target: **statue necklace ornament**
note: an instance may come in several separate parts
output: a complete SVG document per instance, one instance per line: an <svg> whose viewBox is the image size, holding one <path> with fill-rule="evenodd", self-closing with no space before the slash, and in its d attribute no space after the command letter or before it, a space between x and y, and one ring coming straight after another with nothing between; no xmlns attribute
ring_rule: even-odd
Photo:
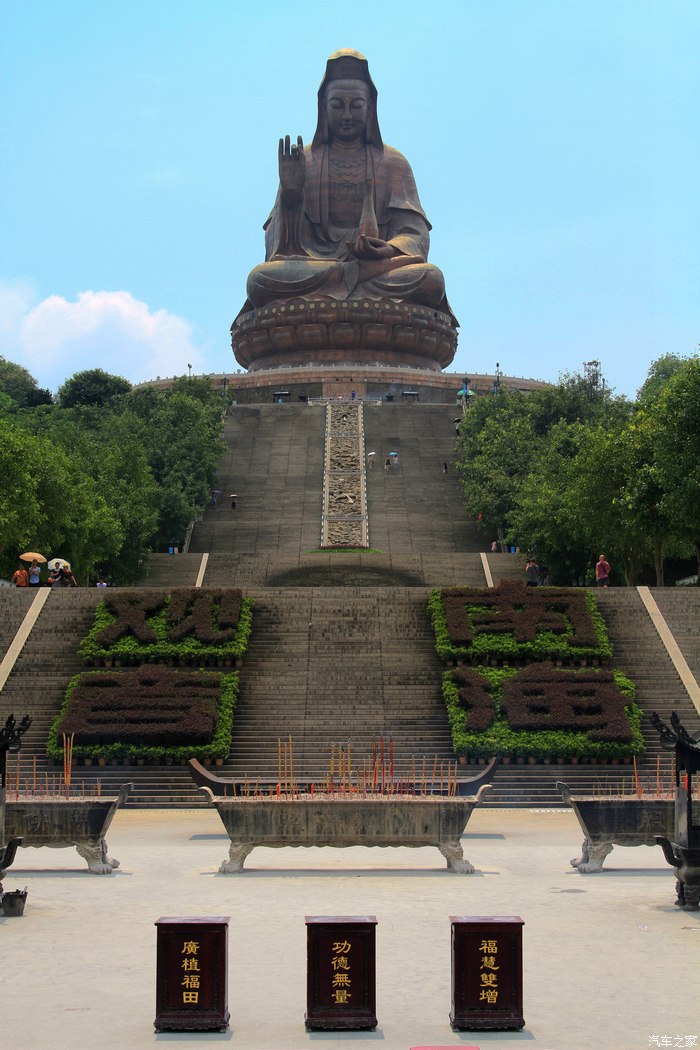
<svg viewBox="0 0 700 1050"><path fill-rule="evenodd" d="M366 170L366 160L364 153L356 159L345 159L339 155L342 151L331 150L329 160L330 173L333 179L345 186L353 186L364 181Z"/></svg>

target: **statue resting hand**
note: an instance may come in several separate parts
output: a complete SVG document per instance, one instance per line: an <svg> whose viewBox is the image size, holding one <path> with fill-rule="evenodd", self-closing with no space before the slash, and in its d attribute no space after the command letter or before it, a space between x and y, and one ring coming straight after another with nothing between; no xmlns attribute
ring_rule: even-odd
<svg viewBox="0 0 700 1050"><path fill-rule="evenodd" d="M357 258L369 260L382 259L390 258L398 254L394 246L378 237L371 237L361 233L353 242L348 245L351 251Z"/></svg>

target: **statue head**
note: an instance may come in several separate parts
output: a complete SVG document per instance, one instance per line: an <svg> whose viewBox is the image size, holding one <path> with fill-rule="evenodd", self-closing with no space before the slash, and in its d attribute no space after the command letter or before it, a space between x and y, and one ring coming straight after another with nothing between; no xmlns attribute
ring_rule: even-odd
<svg viewBox="0 0 700 1050"><path fill-rule="evenodd" d="M365 141L381 149L383 145L378 123L376 105L377 91L369 72L367 60L362 54L351 49L342 49L332 54L327 61L326 71L318 92L318 117L317 126L312 143L312 148L329 142L331 135L328 114L328 93L332 88L339 94L349 92L354 84L361 83L364 88L357 94L367 97L366 120L364 133Z"/></svg>

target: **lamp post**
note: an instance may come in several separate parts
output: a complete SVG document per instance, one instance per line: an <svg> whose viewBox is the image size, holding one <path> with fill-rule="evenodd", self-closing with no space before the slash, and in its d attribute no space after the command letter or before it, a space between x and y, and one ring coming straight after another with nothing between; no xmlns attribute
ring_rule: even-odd
<svg viewBox="0 0 700 1050"><path fill-rule="evenodd" d="M587 362L583 362L584 376L589 385L589 397L592 399L598 395L602 376L601 375L600 361L595 359ZM603 393L604 391L604 379L603 381Z"/></svg>
<svg viewBox="0 0 700 1050"><path fill-rule="evenodd" d="M494 376L493 385L493 390L494 394L500 393L501 387L501 376L504 374L501 371L501 367L496 360L496 371Z"/></svg>
<svg viewBox="0 0 700 1050"><path fill-rule="evenodd" d="M188 366L188 379L191 379L192 367L191 363L188 363L187 368Z"/></svg>

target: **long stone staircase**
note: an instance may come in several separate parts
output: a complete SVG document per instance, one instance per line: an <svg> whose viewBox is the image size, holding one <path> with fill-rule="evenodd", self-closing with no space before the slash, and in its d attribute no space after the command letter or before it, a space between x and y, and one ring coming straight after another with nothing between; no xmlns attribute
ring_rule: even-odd
<svg viewBox="0 0 700 1050"><path fill-rule="evenodd" d="M254 632L241 674L232 750L219 773L253 781L277 778L279 741L293 741L295 776L320 781L326 777L333 748L349 746L354 769L380 740L392 743L397 775L410 774L413 764L455 761L440 686L442 665L436 654L426 606L431 586L486 585L482 553L491 543L465 515L451 458L454 406L365 405L366 449L377 453L375 468L366 471L371 553L319 553L324 417L324 406L274 405L235 409L225 428L229 447L220 467L218 507L208 509L194 531L189 554L153 558L148 586L193 586L207 554L203 586L238 586L255 599ZM0 716L30 714L34 720L21 752L21 779L60 772L46 760L45 738L71 677L82 668L75 652L102 594L95 589L52 592L0 696ZM676 709L691 733L700 732L700 720L635 589L596 591L614 648L613 664L637 682L639 706L666 719ZM632 768L626 765L507 765L498 766L490 805L561 806L555 782L563 779L576 791L607 791L631 784ZM130 804L142 806L195 806L204 804L184 765L78 767L73 776L90 787L98 778L105 794L127 779L136 783ZM699 673L700 590L690 588L652 591L696 677ZM0 655L6 651L34 595L6 587L0 591ZM653 787L658 774L668 784L669 756L659 750L658 737L645 718L646 757L640 764L641 776ZM521 557L489 553L487 561L494 580L523 573ZM398 452L398 464L383 470L387 453ZM475 775L480 766L460 766L460 776ZM237 492L236 510L230 508L229 492ZM9 780L15 775L16 760L10 757Z"/></svg>
<svg viewBox="0 0 700 1050"><path fill-rule="evenodd" d="M371 545L417 566L448 556L480 553L490 548L491 537L485 537L465 513L456 472L453 463L455 406L377 404L366 406L364 414L366 451L376 451L376 465L368 474L368 495ZM385 471L385 461L390 452L398 453L397 462ZM448 465L448 474L442 473L445 461ZM483 584L483 573L478 581Z"/></svg>
<svg viewBox="0 0 700 1050"><path fill-rule="evenodd" d="M257 556L280 555L287 563L302 551L317 548L320 542L325 416L324 405L289 405L237 406L226 420L223 437L229 447L220 464L218 482L221 493L216 508L209 507L194 528L189 549L191 553L207 551L216 556L208 572L224 574L227 565L236 564L231 555ZM231 509L230 493L237 493L235 510Z"/></svg>
<svg viewBox="0 0 700 1050"><path fill-rule="evenodd" d="M700 683L700 617L697 603L693 599L693 595L697 592L697 588L679 587L653 591L656 601L695 679Z"/></svg>
<svg viewBox="0 0 700 1050"><path fill-rule="evenodd" d="M612 665L626 674L635 682L638 704L648 715L656 711L667 723L672 712L676 710L688 731L694 735L700 733L700 714L695 708L635 588L599 589L596 593L599 607L605 618L614 648ZM700 589L661 588L652 592L659 606L673 606L678 619L697 624L700 620ZM643 766L644 776L654 780L659 764L663 773L670 773L671 753L661 750L658 734L645 717L642 727L647 750ZM694 649L694 660L698 662L697 638Z"/></svg>
<svg viewBox="0 0 700 1050"><path fill-rule="evenodd" d="M275 597L266 592L254 592L256 633L245 661L240 700L236 715L236 743L228 765L231 775L277 779L278 740L293 740L295 768L313 780L322 780L328 771L333 747L350 745L354 768L358 768L380 740L393 743L395 774L409 774L412 756L419 764L424 758L455 761L440 692L440 666L425 609L428 592L423 589L300 588Z"/></svg>

